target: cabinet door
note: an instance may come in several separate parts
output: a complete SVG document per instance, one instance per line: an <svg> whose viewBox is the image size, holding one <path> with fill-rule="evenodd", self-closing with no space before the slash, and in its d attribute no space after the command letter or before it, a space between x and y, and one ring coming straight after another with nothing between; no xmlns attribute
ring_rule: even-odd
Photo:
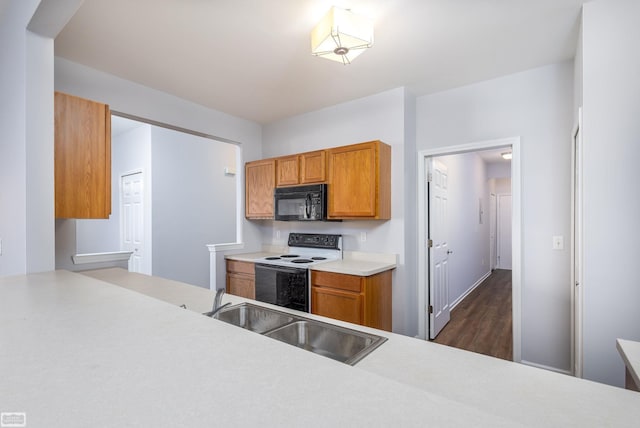
<svg viewBox="0 0 640 428"><path fill-rule="evenodd" d="M297 155L290 156L282 157L276 159L276 187L286 186L299 184L299 160Z"/></svg>
<svg viewBox="0 0 640 428"><path fill-rule="evenodd" d="M312 304L311 313L361 325L363 321L363 298L361 294L357 293L346 292L338 290L312 286L312 296L311 300Z"/></svg>
<svg viewBox="0 0 640 428"><path fill-rule="evenodd" d="M249 275L232 273L227 273L227 281L226 288L227 293L238 296L251 299L255 299L255 281L254 277Z"/></svg>
<svg viewBox="0 0 640 428"><path fill-rule="evenodd" d="M328 149L329 178L328 199L328 217L339 219L357 218L390 219L390 146L377 141Z"/></svg>
<svg viewBox="0 0 640 428"><path fill-rule="evenodd" d="M245 163L245 212L246 218L274 218L274 198L273 196L275 184L275 164L274 159L264 160Z"/></svg>
<svg viewBox="0 0 640 428"><path fill-rule="evenodd" d="M111 212L111 137L110 127L111 121L109 105L103 104L66 94L55 92L55 142L54 146L55 190L55 218L108 218Z"/></svg>
<svg viewBox="0 0 640 428"><path fill-rule="evenodd" d="M322 183L326 181L326 150L304 153L300 155L300 184Z"/></svg>

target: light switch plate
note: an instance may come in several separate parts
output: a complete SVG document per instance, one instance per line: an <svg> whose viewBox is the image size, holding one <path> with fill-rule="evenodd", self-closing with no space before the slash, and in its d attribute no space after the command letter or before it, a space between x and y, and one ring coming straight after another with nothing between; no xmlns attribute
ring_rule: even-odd
<svg viewBox="0 0 640 428"><path fill-rule="evenodd" d="M557 236L553 236L553 249L556 250L563 250L564 248L564 243L563 236L561 235Z"/></svg>

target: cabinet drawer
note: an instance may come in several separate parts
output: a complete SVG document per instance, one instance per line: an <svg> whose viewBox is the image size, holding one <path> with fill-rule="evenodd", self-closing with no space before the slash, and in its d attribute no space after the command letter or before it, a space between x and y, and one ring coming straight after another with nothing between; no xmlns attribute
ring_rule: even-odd
<svg viewBox="0 0 640 428"><path fill-rule="evenodd" d="M255 270L254 263L250 262L241 261L233 260L226 260L226 264L227 272L232 272L243 273L251 275L255 275Z"/></svg>
<svg viewBox="0 0 640 428"><path fill-rule="evenodd" d="M227 293L242 297L251 299L255 299L255 282L254 277L246 274L240 274L229 273L227 276Z"/></svg>
<svg viewBox="0 0 640 428"><path fill-rule="evenodd" d="M312 271L312 278L311 282L313 286L328 287L343 290L359 293L362 291L362 277L351 275L326 272Z"/></svg>
<svg viewBox="0 0 640 428"><path fill-rule="evenodd" d="M312 287L311 294L312 292L311 302L312 304L311 313L357 324L362 324L363 320L363 296L360 294L319 287Z"/></svg>

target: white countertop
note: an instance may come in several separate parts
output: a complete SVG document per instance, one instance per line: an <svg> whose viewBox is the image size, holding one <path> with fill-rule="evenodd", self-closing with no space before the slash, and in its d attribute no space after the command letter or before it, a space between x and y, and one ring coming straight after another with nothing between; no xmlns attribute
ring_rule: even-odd
<svg viewBox="0 0 640 428"><path fill-rule="evenodd" d="M120 287L83 275L62 271L0 279L0 380L0 412L26 412L29 427L82 426L391 426L630 426L640 420L640 394L385 332L356 327L388 337L387 341L354 368L198 314L210 308L214 292L170 281L111 269L87 274L122 283ZM225 295L225 301L240 302L246 299ZM183 303L194 312L178 308ZM162 300L139 294L148 293Z"/></svg>
<svg viewBox="0 0 640 428"><path fill-rule="evenodd" d="M308 266L311 270L353 275L360 276L369 276L392 269L396 268L396 255L354 252L344 252L344 258L340 260ZM226 259L253 262L265 257L276 256L282 253L262 252L256 252L254 253L235 254L225 256Z"/></svg>
<svg viewBox="0 0 640 428"><path fill-rule="evenodd" d="M621 339L617 339L616 344L618 350L622 358L629 373L637 386L640 388L640 342Z"/></svg>

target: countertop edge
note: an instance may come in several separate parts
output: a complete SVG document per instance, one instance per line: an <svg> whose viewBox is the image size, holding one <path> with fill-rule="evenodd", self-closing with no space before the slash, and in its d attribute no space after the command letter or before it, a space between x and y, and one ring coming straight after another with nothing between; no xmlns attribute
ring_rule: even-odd
<svg viewBox="0 0 640 428"><path fill-rule="evenodd" d="M640 379L639 372L640 366L637 366L637 361L634 363L630 358L629 354L631 351L627 348L633 343L637 343L638 348L640 348L640 343L618 338L616 341L616 347L618 351L621 356L626 367L637 386L640 387ZM640 361L640 352L637 356L638 361Z"/></svg>

